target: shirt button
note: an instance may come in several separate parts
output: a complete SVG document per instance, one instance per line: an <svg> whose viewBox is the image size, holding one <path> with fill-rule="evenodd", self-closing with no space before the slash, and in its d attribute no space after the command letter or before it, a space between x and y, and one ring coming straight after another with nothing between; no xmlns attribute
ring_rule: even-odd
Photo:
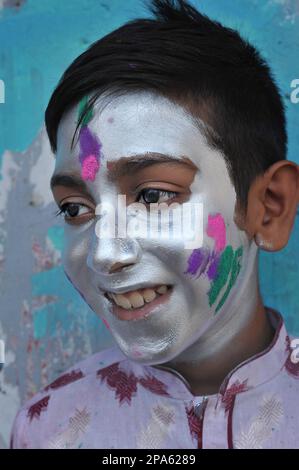
<svg viewBox="0 0 299 470"><path fill-rule="evenodd" d="M197 399L194 404L194 411L197 417L200 417L202 414L204 407L205 403L207 402L207 398L205 397L200 398L202 399Z"/></svg>

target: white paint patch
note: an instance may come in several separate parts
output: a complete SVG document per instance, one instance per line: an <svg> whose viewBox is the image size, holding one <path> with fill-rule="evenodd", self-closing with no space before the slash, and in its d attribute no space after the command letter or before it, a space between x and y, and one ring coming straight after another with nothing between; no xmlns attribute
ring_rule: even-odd
<svg viewBox="0 0 299 470"><path fill-rule="evenodd" d="M295 23L296 19L299 15L299 0L271 0L271 3L281 5L283 11L284 17L285 20L290 22L293 24Z"/></svg>
<svg viewBox="0 0 299 470"><path fill-rule="evenodd" d="M11 431L14 419L18 410L20 406L20 399L19 395L18 386L9 384L5 380L5 368L11 364L15 362L15 354L11 351L6 351L5 358L5 364L4 368L0 373L0 402L1 418L0 441L0 447L8 448L9 444ZM0 324L0 338L5 342L6 337L5 337L1 323Z"/></svg>
<svg viewBox="0 0 299 470"><path fill-rule="evenodd" d="M46 205L53 202L53 197L49 185L51 176L54 170L55 159L51 150L45 128L43 128L35 141L29 149L29 152L37 153L36 151L39 146L41 147L38 153L38 158L31 170L29 181L33 185L32 202L35 205Z"/></svg>
<svg viewBox="0 0 299 470"><path fill-rule="evenodd" d="M0 224L4 222L5 218L5 214L9 193L14 188L18 173L20 171L20 167L16 161L15 154L7 149L3 154L3 158L1 168L2 180L0 180Z"/></svg>

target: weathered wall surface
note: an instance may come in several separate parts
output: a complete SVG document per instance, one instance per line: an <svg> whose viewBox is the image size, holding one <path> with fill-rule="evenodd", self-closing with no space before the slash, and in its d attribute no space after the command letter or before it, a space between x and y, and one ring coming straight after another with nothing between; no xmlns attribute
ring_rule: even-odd
<svg viewBox="0 0 299 470"><path fill-rule="evenodd" d="M55 208L48 187L53 161L43 127L43 113L52 89L67 65L92 42L129 19L142 16L145 10L140 0L75 0L62 2L58 0L0 0L0 78L5 84L5 102L0 104L0 336L6 343L6 364L0 375L0 447L7 447L12 421L19 405L70 365L94 351L105 348L111 344L111 337L103 324L88 308L65 278L61 266L62 226L55 216ZM298 58L299 44L299 0L193 0L194 5L201 6L203 12L239 30L259 47L272 66L283 93L288 112L289 144L289 159L299 162L299 105L290 103L291 81L299 76ZM291 334L299 335L299 222L297 217L292 237L287 247L278 254L263 254L260 261L262 290L266 304L277 308L284 314Z"/></svg>

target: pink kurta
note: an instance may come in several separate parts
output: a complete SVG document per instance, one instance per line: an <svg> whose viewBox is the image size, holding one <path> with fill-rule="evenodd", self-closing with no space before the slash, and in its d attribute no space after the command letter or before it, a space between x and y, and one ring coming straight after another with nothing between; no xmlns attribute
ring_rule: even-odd
<svg viewBox="0 0 299 470"><path fill-rule="evenodd" d="M270 317L276 329L276 335L268 349L239 365L225 379L218 394L202 397L193 395L182 377L165 369L140 365L127 359L117 347L100 352L77 364L27 403L19 412L16 418L12 434L12 448L43 448L154 449L239 448L299 448L299 363L294 362L294 354L281 316L268 308Z"/></svg>

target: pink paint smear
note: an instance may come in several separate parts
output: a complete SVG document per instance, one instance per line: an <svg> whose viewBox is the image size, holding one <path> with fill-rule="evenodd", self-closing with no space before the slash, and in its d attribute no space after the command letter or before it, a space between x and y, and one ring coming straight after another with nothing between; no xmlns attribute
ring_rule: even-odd
<svg viewBox="0 0 299 470"><path fill-rule="evenodd" d="M219 214L214 215L210 215L208 216L208 220L207 235L215 240L215 250L217 253L221 251L225 248L226 242L226 228L224 220L221 214L217 213Z"/></svg>
<svg viewBox="0 0 299 470"><path fill-rule="evenodd" d="M94 155L89 155L84 159L82 163L81 174L83 179L85 180L89 180L94 181L95 179L96 174L99 169L100 166L97 157Z"/></svg>

